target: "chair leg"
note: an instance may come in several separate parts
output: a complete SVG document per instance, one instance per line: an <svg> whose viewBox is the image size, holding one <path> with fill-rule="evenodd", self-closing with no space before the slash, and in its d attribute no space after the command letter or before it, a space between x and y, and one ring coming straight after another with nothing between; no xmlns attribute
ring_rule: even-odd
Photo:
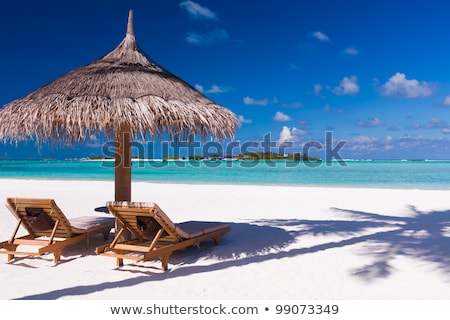
<svg viewBox="0 0 450 320"><path fill-rule="evenodd" d="M171 254L166 254L168 255L165 255L161 257L160 258L162 265L162 271L167 271L168 269L168 263L170 255Z"/></svg>
<svg viewBox="0 0 450 320"><path fill-rule="evenodd" d="M214 238L215 245L220 245L221 240L221 236L218 236Z"/></svg>
<svg viewBox="0 0 450 320"><path fill-rule="evenodd" d="M18 246L17 244L10 244L4 243L4 248L8 251L16 251L16 250ZM7 261L9 262L15 258L15 255L13 254L8 254L7 257Z"/></svg>
<svg viewBox="0 0 450 320"><path fill-rule="evenodd" d="M123 266L124 262L125 261L121 258L117 258L116 261L116 266L118 267Z"/></svg>
<svg viewBox="0 0 450 320"><path fill-rule="evenodd" d="M60 260L62 252L62 249L58 250L55 250L54 253L54 264L58 264Z"/></svg>

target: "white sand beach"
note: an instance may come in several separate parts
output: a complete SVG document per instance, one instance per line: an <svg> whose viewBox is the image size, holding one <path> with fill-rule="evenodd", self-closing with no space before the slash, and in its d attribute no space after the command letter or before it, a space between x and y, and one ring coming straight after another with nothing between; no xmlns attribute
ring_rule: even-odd
<svg viewBox="0 0 450 320"><path fill-rule="evenodd" d="M104 243L101 236L92 239L88 248L83 244L72 245L65 250L59 264L54 266L52 254L33 258L21 256L8 264L6 255L0 255L0 299L132 300L181 299L310 299L380 300L405 299L450 299L450 191L341 188L222 185L156 184L135 181L132 192L134 201L157 202L175 223L190 220L218 221L231 223L231 230L217 247L207 241L200 247L178 252L171 257L168 271L162 273L159 260L140 263L126 261L123 267L116 267L115 259L95 255L95 247ZM62 181L1 179L0 184L0 200L8 196L53 198L69 218L84 215L102 215L92 210L113 198L114 182L94 181ZM3 205L0 209L0 238L5 241L12 233L16 220Z"/></svg>

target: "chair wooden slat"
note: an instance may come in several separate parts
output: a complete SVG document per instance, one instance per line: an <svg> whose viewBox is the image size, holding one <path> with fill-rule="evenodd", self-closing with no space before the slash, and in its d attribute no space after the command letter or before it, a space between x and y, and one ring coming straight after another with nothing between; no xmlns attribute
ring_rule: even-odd
<svg viewBox="0 0 450 320"><path fill-rule="evenodd" d="M123 265L123 260L146 261L156 258L160 258L162 265L162 270L167 270L169 258L174 251L183 249L189 246L196 245L208 239L213 239L217 245L223 235L230 231L230 226L227 224L219 224L207 231L200 230L190 233L199 235L191 237L186 237L186 233L178 225L173 223L157 204L151 203L119 202L107 202L108 211L113 214L116 218L124 224L123 228L119 231L111 244L97 247L96 253L103 256L112 257L116 258L117 264L119 266ZM137 222L137 217L152 217L159 225L159 230L153 239L147 239L142 235ZM128 230L136 238L131 240L122 240L121 235L124 230Z"/></svg>
<svg viewBox="0 0 450 320"><path fill-rule="evenodd" d="M81 231L79 227L75 233L70 221L56 204L53 199L35 198L18 198L10 197L6 199L6 206L9 210L17 219L18 223L10 239L6 241L0 242L0 254L7 254L9 262L17 255L39 256L50 252L54 254L54 262L58 263L63 249L68 245L84 240L86 241L92 236L99 233L103 234L106 241L111 229L114 228L114 218L109 218L99 217L93 221L91 226L87 226ZM53 229L45 230L36 230L32 223L28 221L27 216L26 208L38 208L52 220L54 224ZM16 249L21 245L25 245L37 247L36 252L22 251ZM16 237L20 227L23 227L28 234L21 237Z"/></svg>

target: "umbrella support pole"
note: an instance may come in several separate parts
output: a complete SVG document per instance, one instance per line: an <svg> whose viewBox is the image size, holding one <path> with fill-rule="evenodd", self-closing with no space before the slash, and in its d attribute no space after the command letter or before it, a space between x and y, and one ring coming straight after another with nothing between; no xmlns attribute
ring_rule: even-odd
<svg viewBox="0 0 450 320"><path fill-rule="evenodd" d="M131 201L131 164L132 166L131 157L131 136L129 128L130 127L122 126L115 136L115 201ZM121 240L129 240L132 235L128 232L124 232L122 235ZM116 218L116 223L115 230L119 230L124 226Z"/></svg>
<svg viewBox="0 0 450 320"><path fill-rule="evenodd" d="M115 201L131 201L131 139L129 130L127 130L122 128L116 136L115 163Z"/></svg>

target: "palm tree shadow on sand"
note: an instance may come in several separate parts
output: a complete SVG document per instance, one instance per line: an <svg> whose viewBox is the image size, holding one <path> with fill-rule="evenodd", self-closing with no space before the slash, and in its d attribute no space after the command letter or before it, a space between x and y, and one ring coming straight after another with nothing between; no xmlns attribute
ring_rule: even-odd
<svg viewBox="0 0 450 320"><path fill-rule="evenodd" d="M393 260L399 256L407 257L433 264L438 269L446 273L450 273L450 211L439 211L423 212L418 210L413 206L408 206L412 214L407 217L390 216L358 211L340 209L334 208L339 212L347 213L357 221L374 223L380 226L389 227L388 231L375 232L366 239L362 253L365 257L372 258L373 262L364 266L354 270L354 275L368 281L389 276L395 271L392 265Z"/></svg>
<svg viewBox="0 0 450 320"><path fill-rule="evenodd" d="M422 212L410 205L411 214L407 217L392 216L337 208L332 208L343 219L337 220L260 220L247 223L231 223L231 232L225 235L220 246L214 246L211 241L204 244L199 248L193 247L173 254L170 260L170 270L166 272L159 271L159 262L132 263L116 269L121 272L127 272L135 276L117 281L65 288L24 297L18 299L57 299L65 296L80 295L123 287L128 287L148 282L161 281L168 278L174 278L262 262L267 260L294 257L304 254L330 250L358 244L362 245L361 254L373 262L353 270L352 275L367 281L372 281L390 276L394 271L392 264L394 257L405 256L431 263L444 272L450 274L450 211L440 211ZM323 241L309 246L302 245L302 238L315 236ZM206 263L196 263L203 259Z"/></svg>

